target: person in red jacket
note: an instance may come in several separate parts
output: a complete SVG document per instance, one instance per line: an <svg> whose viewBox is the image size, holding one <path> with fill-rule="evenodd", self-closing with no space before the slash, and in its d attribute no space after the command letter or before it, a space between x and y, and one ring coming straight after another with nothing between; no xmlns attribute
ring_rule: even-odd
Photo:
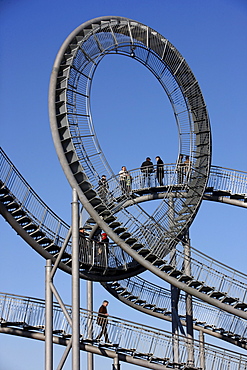
<svg viewBox="0 0 247 370"><path fill-rule="evenodd" d="M104 334L106 344L107 343L110 343L107 330L108 319L108 315L109 315L107 311L107 307L109 303L107 300L104 300L100 308L99 307L98 315L96 323L100 326L101 326L101 331L97 337L96 336L96 340L100 340L100 339Z"/></svg>

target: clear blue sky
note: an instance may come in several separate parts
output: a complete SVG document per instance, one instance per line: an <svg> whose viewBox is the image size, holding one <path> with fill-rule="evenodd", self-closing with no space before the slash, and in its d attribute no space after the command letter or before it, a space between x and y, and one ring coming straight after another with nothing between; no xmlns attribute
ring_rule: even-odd
<svg viewBox="0 0 247 370"><path fill-rule="evenodd" d="M80 24L95 17L106 15L124 16L141 22L153 28L166 37L184 57L198 80L207 105L211 123L213 140L213 165L247 171L246 121L247 85L247 0L111 0L71 1L37 0L0 0L0 85L1 129L0 144L21 173L43 200L66 222L70 222L71 191L57 158L51 136L48 114L48 89L50 74L56 54L66 37ZM94 79L92 109L97 134L109 162L116 173L123 164L129 169L138 167L147 155L154 159L159 154L165 162L174 162L177 154L177 135L175 125L172 121L171 109L164 94L154 77L142 66L128 58L112 57L101 63ZM246 237L246 210L231 206L204 201L191 228L191 240L194 247L232 267L246 273L247 248ZM0 291L44 298L44 272L45 261L18 237L8 224L0 217L1 250ZM6 370L40 370L44 368L44 344L26 339L0 335L0 368ZM171 330L170 325L141 314L121 305L116 299L108 295L99 284L95 284L95 311L105 298L110 301L109 314ZM60 288L64 302L70 303L70 277L60 272L55 281ZM96 369L105 370L111 368L111 360L96 358ZM85 307L85 281L81 282L81 305ZM146 273L147 278L159 284L164 283ZM135 367L123 363L121 369L128 370ZM71 369L70 359L65 368ZM216 342L217 345L226 346L223 342ZM56 348L56 357L62 349ZM171 120L171 129L166 129ZM207 341L213 341L208 335ZM82 362L86 359L82 353Z"/></svg>

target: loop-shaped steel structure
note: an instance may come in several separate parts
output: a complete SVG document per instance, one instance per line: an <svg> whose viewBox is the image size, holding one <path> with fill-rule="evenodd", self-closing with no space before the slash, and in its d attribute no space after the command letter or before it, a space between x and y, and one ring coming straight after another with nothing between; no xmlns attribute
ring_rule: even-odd
<svg viewBox="0 0 247 370"><path fill-rule="evenodd" d="M61 47L56 57L51 76L49 94L49 111L51 128L54 142L61 165L71 186L76 189L81 202L98 227L102 228L123 250L132 255L131 250L138 250L140 245L161 260L177 243L191 224L199 208L207 183L211 161L211 133L209 120L205 103L198 83L191 70L183 57L167 39L151 28L136 21L121 17L107 16L93 19L81 25L70 34ZM136 60L149 69L162 86L171 104L178 129L179 142L178 159L180 153L189 156L191 164L190 175L178 188L176 179L180 169L178 160L173 173L171 183L153 214L149 215L139 204L132 204L129 208L115 207L119 200L113 195L120 191L120 183L118 177L114 174L101 149L93 124L90 106L90 94L93 78L99 63L106 55L121 54ZM105 172L111 181L112 191L103 198L98 188L98 180ZM129 192L122 192L122 200L130 199ZM137 264L135 257L129 265Z"/></svg>

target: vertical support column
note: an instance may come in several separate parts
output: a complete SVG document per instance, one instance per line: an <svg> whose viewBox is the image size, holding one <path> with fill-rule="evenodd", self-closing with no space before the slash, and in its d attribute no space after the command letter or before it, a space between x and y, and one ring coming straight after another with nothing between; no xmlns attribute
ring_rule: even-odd
<svg viewBox="0 0 247 370"><path fill-rule="evenodd" d="M178 328L178 309L179 293L179 289L171 285L171 303L172 323L172 327L173 349L173 360L175 364L175 367L179 362L179 349ZM174 214L174 206L173 197L169 197L169 218L170 228L174 227L173 226ZM176 251L172 251L170 254L171 265L176 263Z"/></svg>
<svg viewBox="0 0 247 370"><path fill-rule="evenodd" d="M72 190L72 370L80 370L80 290L79 267L79 212L78 197L77 193L75 189Z"/></svg>
<svg viewBox="0 0 247 370"><path fill-rule="evenodd" d="M179 347L178 328L178 298L179 292L178 288L177 288L172 285L171 286L171 302L172 322L172 327L173 347L173 360L175 364L175 369L177 364L179 363Z"/></svg>
<svg viewBox="0 0 247 370"><path fill-rule="evenodd" d="M113 362L112 369L115 370L120 370L120 364L118 354L114 357Z"/></svg>
<svg viewBox="0 0 247 370"><path fill-rule="evenodd" d="M186 293L186 322L188 350L188 364L192 366L194 365L194 360L193 341L194 336L193 329L193 312L192 297L190 294ZM190 245L189 230L187 230L187 232L184 238L184 243L183 241L184 249L184 270L186 275L190 276L191 274L191 256Z"/></svg>
<svg viewBox="0 0 247 370"><path fill-rule="evenodd" d="M200 355L200 369L204 370L206 369L205 366L205 359L204 342L204 333L201 331L199 331L199 337L200 345L199 343L200 349L199 347Z"/></svg>
<svg viewBox="0 0 247 370"><path fill-rule="evenodd" d="M90 313L89 312L88 321L88 337L89 339L93 339L93 320L92 316L93 306L93 282L91 281L87 281L87 308ZM93 353L88 352L87 355L88 366L88 370L94 370Z"/></svg>
<svg viewBox="0 0 247 370"><path fill-rule="evenodd" d="M51 287L50 288L51 276L52 264L50 259L49 258L46 262L45 286L45 370L53 370L53 297Z"/></svg>

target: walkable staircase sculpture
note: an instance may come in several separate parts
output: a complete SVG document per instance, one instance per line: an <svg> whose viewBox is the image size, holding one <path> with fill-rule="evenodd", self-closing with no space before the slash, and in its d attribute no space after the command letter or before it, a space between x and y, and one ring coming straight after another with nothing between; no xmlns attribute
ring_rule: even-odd
<svg viewBox="0 0 247 370"><path fill-rule="evenodd" d="M198 82L183 57L170 42L156 31L138 22L122 17L99 17L83 24L73 31L64 42L56 57L51 76L49 94L49 110L51 129L56 150L67 179L89 216L84 226L89 234L88 238L81 237L79 241L80 246L79 267L81 278L101 282L108 291L125 303L154 316L169 318L169 306L156 303L168 293L153 286L155 295L151 298L146 288L141 289L141 284L136 275L148 270L176 288L197 298L196 304L204 312L211 309L213 313L205 322L197 317L194 318L194 327L244 348L246 344L246 333L244 323L247 318L247 284L246 275L228 267L187 245L187 232L197 213L203 199L222 202L247 208L247 173L211 166L211 131L206 106ZM148 174L149 185L140 185L146 175L140 168L131 171L133 181L130 189L123 188L118 175L114 174L102 151L93 125L90 107L90 94L93 77L99 62L108 54L121 54L136 60L149 69L158 80L171 103L179 133L179 150L177 163L165 165L164 185L158 186L152 174ZM72 273L71 240L71 228L49 209L21 176L1 149L0 156L0 213L26 242L45 258L54 262L59 261L59 267L68 273ZM143 360L146 367L152 363L163 368L198 369L205 365L198 363L192 365L186 361L174 364L171 354L161 357L152 350L139 351L133 345L124 350L131 359L138 358ZM107 233L111 241L99 258L99 246L93 237L101 229ZM142 203L159 198L159 205L151 216L142 207ZM226 356L214 350L209 357L214 359L209 368L216 369ZM193 349L188 339L183 337L181 351L187 346L186 355L188 351L202 352L200 345L193 341ZM24 331L29 324L23 321L12 321L3 317L1 326L20 326ZM183 172L179 158L180 152L188 156L190 161L189 171ZM98 180L106 173L109 189L103 195ZM154 346L172 348L155 334ZM232 369L237 369L236 360L226 355L227 360ZM245 360L237 359L241 369L246 369ZM87 349L95 353L95 345L91 343ZM230 327L226 317L234 324ZM222 319L216 323L215 316Z"/></svg>
<svg viewBox="0 0 247 370"><path fill-rule="evenodd" d="M172 321L171 296L171 291L162 287L156 285L145 280L138 276L121 281L115 281L102 284L108 292L125 304L146 314L169 321ZM194 298L193 301L193 325L194 329L199 330L243 348L247 349L247 329L246 320L236 316L234 317L230 314L216 308L208 305ZM186 309L185 294L180 294L178 311L180 320L182 325L186 326Z"/></svg>
<svg viewBox="0 0 247 370"><path fill-rule="evenodd" d="M31 187L24 179L1 148L0 151L0 162L1 166L0 173L0 212L26 242L45 258L51 258L55 261L65 240L69 234L69 226L54 213L49 208L38 196ZM229 305L239 311L246 313L246 275L223 265L191 247L191 265L196 274L193 278L183 273L184 264L183 245L179 244L177 250L167 256L167 261L162 265L167 274L172 276L178 280L194 286L209 297L215 296L219 301ZM124 264L128 262L128 255L123 253L118 246L109 244L111 266L104 266L102 261L97 261L102 264L95 266L90 263L95 259L83 259L86 255L82 252L80 261L81 271L81 278L97 279L99 273L105 272L108 281L102 284L108 291L123 302L137 309L157 317L171 320L170 291L156 286L136 276L123 280L108 280L121 276ZM196 300L194 304L194 328L198 329L244 348L246 348L247 329L245 320L237 315L235 316ZM67 248L64 252L60 266L65 271L71 274L71 246L69 242ZM96 251L97 243L93 240L83 239L81 246L85 245ZM185 324L184 320L185 310L180 306L180 315L182 324ZM203 284L200 278L200 274L207 277ZM114 270L115 276L111 274L107 275L109 269ZM213 280L214 289L208 283ZM180 297L180 302L184 302L184 298ZM219 183L216 176L214 183ZM236 186L232 180L232 187ZM228 293L224 292L228 287Z"/></svg>
<svg viewBox="0 0 247 370"><path fill-rule="evenodd" d="M100 327L97 324L97 313L81 309L80 312L80 349L101 355L106 355L112 359L117 353L120 360L147 368L159 370L165 370L177 368L183 370L199 370L203 367L212 370L219 370L220 367L224 369L235 370L246 370L247 366L247 356L204 343L203 350L201 341L193 340L193 347L186 337L182 336L177 336L177 342L179 343L180 359L179 363L173 362L173 343L174 339L170 333L163 330L121 319L114 317L109 317L107 328L111 343L100 342L94 339L100 331ZM45 340L44 332L45 330L45 300L0 293L0 333L19 335L30 338L41 340ZM58 304L54 303L53 307L54 317L53 339L56 344L67 345L71 335L71 328L67 321L61 308ZM194 358L193 365L188 362L188 352L193 350ZM72 313L72 307L66 305L67 312Z"/></svg>

